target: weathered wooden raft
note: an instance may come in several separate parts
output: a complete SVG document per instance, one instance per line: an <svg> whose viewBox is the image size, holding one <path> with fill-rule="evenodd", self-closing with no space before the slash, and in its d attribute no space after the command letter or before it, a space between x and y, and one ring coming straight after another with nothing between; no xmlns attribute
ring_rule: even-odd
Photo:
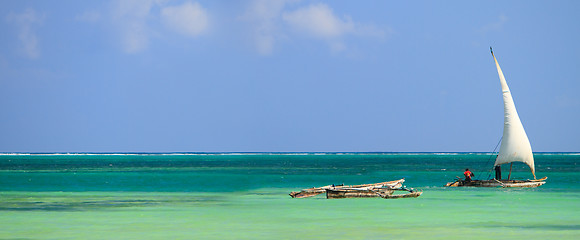
<svg viewBox="0 0 580 240"><path fill-rule="evenodd" d="M404 179L399 180L371 184L355 185L351 185L347 186L343 185L327 185L327 186L304 189L299 192L293 192L289 195L294 198L301 198L310 197L325 193L328 199L347 198L359 198L380 197L388 199L418 197L423 193L407 189L402 186ZM393 195L394 191L407 191L410 193L404 194Z"/></svg>

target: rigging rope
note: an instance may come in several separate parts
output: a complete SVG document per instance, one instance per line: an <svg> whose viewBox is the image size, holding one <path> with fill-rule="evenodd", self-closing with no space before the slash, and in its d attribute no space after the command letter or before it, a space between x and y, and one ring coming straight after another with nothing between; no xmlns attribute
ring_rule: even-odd
<svg viewBox="0 0 580 240"><path fill-rule="evenodd" d="M488 166L488 164L492 157L496 151L496 150L500 144L502 140L503 136L502 136L492 152L490 152L490 156L487 161L485 165L486 166ZM493 170L493 166L488 172L488 176L487 179L490 179L492 170ZM480 175L484 173L483 171Z"/></svg>

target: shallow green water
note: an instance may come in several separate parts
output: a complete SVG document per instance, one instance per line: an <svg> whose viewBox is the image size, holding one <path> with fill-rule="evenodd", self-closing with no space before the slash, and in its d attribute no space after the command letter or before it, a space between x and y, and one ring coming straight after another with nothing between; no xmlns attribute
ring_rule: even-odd
<svg viewBox="0 0 580 240"><path fill-rule="evenodd" d="M457 239L467 236L471 239L578 239L580 235L580 179L579 154L535 154L538 176L549 176L548 184L535 189L445 188L444 184L462 173L463 168L470 167L481 179L488 176L490 166L485 166L490 156L483 154L363 154L287 155L269 154L239 155L224 154L198 155L59 155L0 156L0 239L294 239L298 238L321 239ZM288 192L310 187L336 183L356 184L391 180L405 178L407 186L422 189L425 193L418 199L344 199L328 200L321 196L305 199L291 199ZM524 165L516 165L514 175L521 178L530 178L529 173Z"/></svg>

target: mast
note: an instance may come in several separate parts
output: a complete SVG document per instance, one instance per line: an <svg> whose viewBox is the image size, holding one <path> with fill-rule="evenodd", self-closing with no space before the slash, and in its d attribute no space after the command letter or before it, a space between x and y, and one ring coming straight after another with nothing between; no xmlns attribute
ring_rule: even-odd
<svg viewBox="0 0 580 240"><path fill-rule="evenodd" d="M512 171L513 162L511 163L510 164L510 168L508 176L508 182L510 180Z"/></svg>
<svg viewBox="0 0 580 240"><path fill-rule="evenodd" d="M530 143L517 112L511 93L501 69L491 47L490 50L495 62L500 80L502 91L504 106L504 125L502 141L499 152L494 165L495 166L507 163L518 162L522 162L528 165L536 180L533 155Z"/></svg>

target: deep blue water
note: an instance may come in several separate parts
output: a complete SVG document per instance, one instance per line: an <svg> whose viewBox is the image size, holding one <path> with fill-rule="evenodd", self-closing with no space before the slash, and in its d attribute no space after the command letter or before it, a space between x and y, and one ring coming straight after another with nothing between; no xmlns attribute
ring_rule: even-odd
<svg viewBox="0 0 580 240"><path fill-rule="evenodd" d="M228 154L214 153L194 153L192 154L44 154L0 155L0 191L122 191L195 192L217 192L248 191L261 188L301 188L319 185L336 184L354 184L375 182L405 178L409 186L422 188L443 186L457 176L461 176L464 169L469 168L475 173L477 179L490 179L494 156L483 153L286 153L232 153ZM536 172L538 177L549 176L548 184L543 187L555 190L578 190L580 154L568 153L535 153ZM533 178L527 166L516 162L513 169L513 177L523 179ZM508 167L504 166L503 170L506 177Z"/></svg>

